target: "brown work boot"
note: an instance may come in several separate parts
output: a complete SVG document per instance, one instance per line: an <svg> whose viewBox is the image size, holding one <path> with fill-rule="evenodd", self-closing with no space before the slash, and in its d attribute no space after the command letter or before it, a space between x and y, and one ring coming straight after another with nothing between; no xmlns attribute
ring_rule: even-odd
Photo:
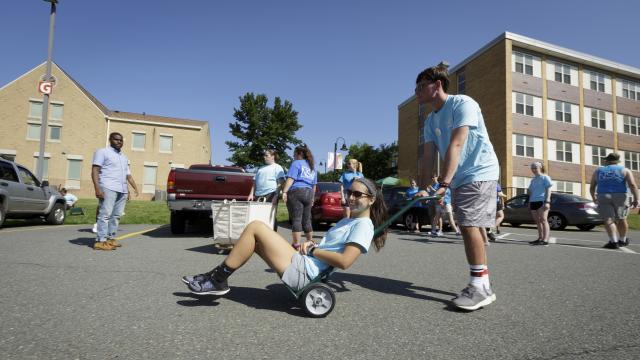
<svg viewBox="0 0 640 360"><path fill-rule="evenodd" d="M105 242L96 241L93 246L94 250L114 250L117 248Z"/></svg>
<svg viewBox="0 0 640 360"><path fill-rule="evenodd" d="M106 243L113 247L117 248L122 246L122 244L121 244L114 239L110 239L106 241Z"/></svg>

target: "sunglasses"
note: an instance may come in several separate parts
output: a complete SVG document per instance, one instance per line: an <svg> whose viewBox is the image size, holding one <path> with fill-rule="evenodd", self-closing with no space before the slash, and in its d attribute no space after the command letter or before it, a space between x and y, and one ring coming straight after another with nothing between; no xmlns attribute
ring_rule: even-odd
<svg viewBox="0 0 640 360"><path fill-rule="evenodd" d="M347 196L349 197L353 196L354 198L358 199L364 196L371 197L373 196L370 194L358 191L347 190Z"/></svg>

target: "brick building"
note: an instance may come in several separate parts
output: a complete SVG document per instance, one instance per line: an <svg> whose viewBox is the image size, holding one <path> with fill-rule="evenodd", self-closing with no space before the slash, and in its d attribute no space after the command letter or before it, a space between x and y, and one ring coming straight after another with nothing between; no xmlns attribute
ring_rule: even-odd
<svg viewBox="0 0 640 360"><path fill-rule="evenodd" d="M602 164L607 153L614 151L620 153L625 166L633 171L637 182L640 180L640 69L610 61L515 34L506 32L495 39L450 69L450 94L467 94L479 103L493 144L501 166L500 183L507 188L509 196L525 192L532 175L528 166L534 161L542 161L554 182L554 191L572 193L589 198L589 182L596 167ZM426 117L431 110L428 105L419 105L414 94L398 106L399 177L416 178L423 184L430 180L430 174L422 173L421 160L424 149L422 142L422 130Z"/></svg>
<svg viewBox="0 0 640 360"><path fill-rule="evenodd" d="M140 191L141 199L152 199L156 190L166 190L166 178L171 167L184 167L194 163L209 163L211 158L208 122L110 110L93 96L55 63L51 72L57 81L50 99L43 180L48 180L52 186L66 187L79 197L94 197L94 192L91 178L92 154L98 148L108 146L108 134L114 131L121 132L125 141L123 150L130 160L131 171ZM42 106L42 95L36 90L45 73L47 65L43 63L0 88L0 155L11 159L35 171L39 152Z"/></svg>

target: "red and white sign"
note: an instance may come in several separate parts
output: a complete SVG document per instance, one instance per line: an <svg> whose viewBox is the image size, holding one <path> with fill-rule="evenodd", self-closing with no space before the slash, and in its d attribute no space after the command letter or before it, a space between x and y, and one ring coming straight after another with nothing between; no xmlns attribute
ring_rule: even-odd
<svg viewBox="0 0 640 360"><path fill-rule="evenodd" d="M53 90L54 83L49 81L40 81L39 84L38 89L40 93L44 94L49 95L52 93L52 88Z"/></svg>

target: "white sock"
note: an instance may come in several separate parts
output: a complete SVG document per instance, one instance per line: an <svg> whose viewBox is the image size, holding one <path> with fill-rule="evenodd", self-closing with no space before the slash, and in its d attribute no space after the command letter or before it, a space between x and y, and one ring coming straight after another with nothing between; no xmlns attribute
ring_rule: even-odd
<svg viewBox="0 0 640 360"><path fill-rule="evenodd" d="M621 240L618 240L623 243L626 242L627 238L625 235Z"/></svg>
<svg viewBox="0 0 640 360"><path fill-rule="evenodd" d="M488 269L486 265L482 264L483 265L470 265L470 284L476 287L481 288L485 287L490 289L489 276Z"/></svg>

